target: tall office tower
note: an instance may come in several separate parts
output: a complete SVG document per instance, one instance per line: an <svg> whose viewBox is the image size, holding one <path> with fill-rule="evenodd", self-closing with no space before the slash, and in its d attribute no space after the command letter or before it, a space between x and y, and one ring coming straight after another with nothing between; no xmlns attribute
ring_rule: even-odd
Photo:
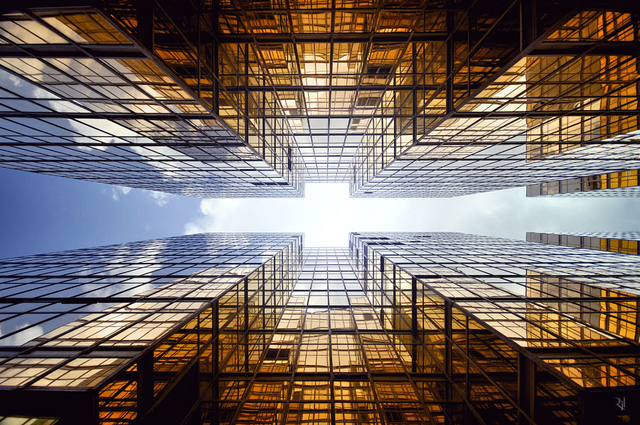
<svg viewBox="0 0 640 425"><path fill-rule="evenodd" d="M260 354L257 342L247 336L249 330L273 328L278 321L299 272L303 236L294 234L201 234L26 257L0 261L0 424L5 415L50 419L52 424L179 424L186 417L194 418L190 423L201 423L198 413L212 409L213 377L220 371L241 365Z"/></svg>
<svg viewBox="0 0 640 425"><path fill-rule="evenodd" d="M201 14L193 2L166 1L162 6L151 1L62 1L3 2L0 11L0 166L61 176L200 197L279 197L302 196L303 188L301 169L294 144L283 120L266 117L269 107L258 109L254 99L239 91L227 93L220 86L220 71L229 79L241 79L246 86L249 70L242 71L229 66L222 59L216 63L218 49L212 38L211 3Z"/></svg>
<svg viewBox="0 0 640 425"><path fill-rule="evenodd" d="M581 2L549 3L538 1L515 1L496 4L474 3L468 11L432 12L434 27L446 34L443 39L411 44L403 63L411 89L384 102L384 113L374 116L356 156L351 191L354 196L416 196L445 197L637 169L638 107L638 54L628 49L639 41L637 6Z"/></svg>
<svg viewBox="0 0 640 425"><path fill-rule="evenodd" d="M639 170L636 169L617 172L613 172L552 182L540 183L527 186L527 197L547 196L596 197L637 197L640 193L640 187L638 179Z"/></svg>
<svg viewBox="0 0 640 425"><path fill-rule="evenodd" d="M584 425L637 423L640 417L638 295L640 291L640 257L454 233L352 233L349 248L302 248L300 235L197 235L0 261L2 281L0 356L0 415L61 425L68 424L471 424Z"/></svg>
<svg viewBox="0 0 640 425"><path fill-rule="evenodd" d="M406 330L409 334L399 338L411 354L413 371L427 379L416 381L423 397L435 402L431 407L439 423L562 424L619 424L638 423L640 413L637 409L640 390L637 365L640 358L638 311L640 260L634 256L462 234L407 234L351 234L350 243L365 290L374 307L384 312L385 327Z"/></svg>
<svg viewBox="0 0 640 425"><path fill-rule="evenodd" d="M561 246L566 246L630 254L640 254L639 246L640 242L640 232L630 232L624 232L566 233L560 234L532 232L527 232L526 236L526 240L530 242L535 242Z"/></svg>
<svg viewBox="0 0 640 425"><path fill-rule="evenodd" d="M0 162L2 166L198 196L296 196L302 193L302 179L314 182L350 182L352 196L453 196L640 168L636 143L639 22L634 2L608 1L509 0L468 2L362 1L295 0L291 1L60 0L54 3L31 0L3 5L0 23Z"/></svg>

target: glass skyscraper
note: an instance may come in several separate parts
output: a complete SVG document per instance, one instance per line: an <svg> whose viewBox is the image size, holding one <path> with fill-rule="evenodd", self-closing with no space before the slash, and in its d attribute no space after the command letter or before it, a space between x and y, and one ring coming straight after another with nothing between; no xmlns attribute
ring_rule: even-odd
<svg viewBox="0 0 640 425"><path fill-rule="evenodd" d="M635 169L582 177L578 178L530 185L527 186L527 197L547 196L596 197L637 197L640 192L640 187L638 179L638 174L639 170Z"/></svg>
<svg viewBox="0 0 640 425"><path fill-rule="evenodd" d="M544 243L554 245L591 249L629 254L640 254L639 246L640 242L640 232L631 231L624 232L562 233L564 234L532 232L527 232L526 236L526 240L532 242Z"/></svg>
<svg viewBox="0 0 640 425"><path fill-rule="evenodd" d="M495 1L331 0L29 0L0 4L0 167L200 197L300 197L306 182L347 182L354 197L447 197L527 185L527 195L636 196L640 166L638 107L640 20L637 5L622 1L499 0ZM350 233L348 248L303 248L303 234L219 233L193 235L0 260L0 425L449 424L587 425L640 423L640 256L637 235L529 233L527 242L453 233Z"/></svg>
<svg viewBox="0 0 640 425"><path fill-rule="evenodd" d="M407 424L631 424L640 420L638 296L638 256L455 233L351 233L348 248L303 248L300 234L202 234L4 260L0 261L2 303L0 309L0 414L13 419L35 418L61 424Z"/></svg>
<svg viewBox="0 0 640 425"><path fill-rule="evenodd" d="M111 0L39 2L30 0L0 7L0 166L200 197L275 196L303 196L303 182L350 182L352 197L444 197L623 172L640 169L638 138L638 15L631 2L501 0L497 2L337 1Z"/></svg>

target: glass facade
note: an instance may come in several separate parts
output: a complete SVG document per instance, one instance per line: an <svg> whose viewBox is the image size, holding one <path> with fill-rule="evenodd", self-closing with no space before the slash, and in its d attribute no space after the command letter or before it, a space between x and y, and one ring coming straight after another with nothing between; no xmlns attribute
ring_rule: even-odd
<svg viewBox="0 0 640 425"><path fill-rule="evenodd" d="M432 411L440 413L438 423L460 423L621 424L638 422L638 413L626 403L639 397L637 361L640 353L637 338L638 257L564 247L553 247L503 239L459 234L407 234L373 233L351 235L351 246L360 272L367 277L365 291L376 309L383 309L387 328L411 330L411 335L404 338L405 345L411 349L415 370L441 376L443 381L429 380L423 384L425 397L440 401Z"/></svg>
<svg viewBox="0 0 640 425"><path fill-rule="evenodd" d="M0 16L0 166L133 187L201 197L281 197L302 196L303 188L300 162L290 137L277 133L267 125L256 129L237 108L229 112L212 99L214 83L212 43L192 39L199 24L206 30L211 23L207 15L198 16L195 9L189 11L189 2L178 5L188 22L171 15L176 11L146 4L119 2L104 2L99 9L76 7L39 8L11 11ZM189 27L192 34L183 33Z"/></svg>
<svg viewBox="0 0 640 425"><path fill-rule="evenodd" d="M527 185L527 197L549 196L612 197L636 197L640 192L640 186L638 182L638 178L639 170L635 169L618 172L614 172L553 182L549 182L532 185Z"/></svg>
<svg viewBox="0 0 640 425"><path fill-rule="evenodd" d="M569 11L539 2L505 2L499 12L489 18L486 4L476 2L467 13L450 13L446 21L452 37L431 53L426 47L413 57L415 79L420 82L433 82L433 72L440 78L431 90L418 86L412 102L407 104L408 116L404 133L392 120L380 123L379 134L366 135L356 155L351 192L353 196L388 197L416 196L447 197L636 168L637 110L638 63L636 55L625 49L618 51L613 46L620 44L629 47L638 41L637 17L632 13L597 10Z"/></svg>
<svg viewBox="0 0 640 425"><path fill-rule="evenodd" d="M526 237L527 241L563 246L591 249L629 254L639 254L640 232L610 232L582 233L566 233L562 234L527 232Z"/></svg>
<svg viewBox="0 0 640 425"><path fill-rule="evenodd" d="M62 424L86 424L178 423L198 412L212 410L213 378L221 369L243 364L258 353L258 341L248 336L250 330L272 328L278 322L282 307L287 301L300 268L302 236L291 234L202 234L34 256L0 261L1 289L0 298L0 415L47 417L59 418Z"/></svg>
<svg viewBox="0 0 640 425"><path fill-rule="evenodd" d="M350 182L352 197L445 197L583 177L640 168L638 157L638 15L628 2L608 1L608 6L543 0L501 0L490 3L391 1L240 1L100 0L85 8L60 0L57 7L42 8L40 1L0 8L0 166L197 196L301 196L304 182Z"/></svg>
<svg viewBox="0 0 640 425"><path fill-rule="evenodd" d="M402 424L632 424L640 418L638 295L639 257L567 247L452 233L351 233L349 248L303 248L300 234L203 234L5 260L0 262L0 422L9 417L63 424Z"/></svg>

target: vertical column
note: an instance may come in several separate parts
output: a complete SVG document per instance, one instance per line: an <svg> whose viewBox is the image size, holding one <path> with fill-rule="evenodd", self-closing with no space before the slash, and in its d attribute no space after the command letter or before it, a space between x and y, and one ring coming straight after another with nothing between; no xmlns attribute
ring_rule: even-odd
<svg viewBox="0 0 640 425"><path fill-rule="evenodd" d="M219 325L219 299L214 299L212 306L212 375L213 379L212 388L212 416L213 414L212 423L214 425L218 425L220 417L219 394L219 382L218 377L219 371L220 349L220 343L219 338L220 334Z"/></svg>
<svg viewBox="0 0 640 425"><path fill-rule="evenodd" d="M452 303L448 300L444 300L444 331L445 335L444 344L445 344L444 351L444 367L447 380L445 382L445 418L451 417L451 404L453 396L452 391L452 351ZM445 419L446 423L450 423L448 419Z"/></svg>
<svg viewBox="0 0 640 425"><path fill-rule="evenodd" d="M535 364L527 357L520 352L518 360L518 391L517 398L518 404L524 413L519 413L518 424L521 425L531 425L534 414L535 396Z"/></svg>
<svg viewBox="0 0 640 425"><path fill-rule="evenodd" d="M417 78L418 72L417 68L416 47L416 43L412 41L412 82L413 86L412 93L412 141L414 145L418 139L417 114ZM395 138L394 141L394 158L396 153L395 150Z"/></svg>
<svg viewBox="0 0 640 425"><path fill-rule="evenodd" d="M262 291L261 289L262 297L261 305L262 313L262 329L266 329L267 319L267 314L271 315L271 311L267 307L266 279L265 272L265 268L263 264L261 272L261 283ZM277 292L278 288L277 286L277 282L274 282L273 287L271 291L271 296L273 300L273 305L277 307Z"/></svg>
<svg viewBox="0 0 640 425"><path fill-rule="evenodd" d="M136 16L138 24L137 29L137 35L138 39L145 48L153 53L155 44L154 37L155 1L153 0L136 0Z"/></svg>
<svg viewBox="0 0 640 425"><path fill-rule="evenodd" d="M153 404L154 398L154 381L153 350L150 351L150 352L141 357L137 364L138 374L138 391L137 395L138 399L138 413L139 417L143 417Z"/></svg>
<svg viewBox="0 0 640 425"><path fill-rule="evenodd" d="M446 43L446 113L452 112L454 108L454 92L453 94L454 86L453 84L454 80L453 76L454 58L453 60L454 52L454 27L453 12L447 10L446 15L446 28L448 36Z"/></svg>
<svg viewBox="0 0 640 425"><path fill-rule="evenodd" d="M369 293L368 292L368 245L364 244L363 245L363 256L362 260L363 268L363 281L365 294Z"/></svg>
<svg viewBox="0 0 640 425"><path fill-rule="evenodd" d="M213 46L212 47L213 58L212 69L214 74L212 80L212 109L215 114L219 114L220 79L219 54L219 44L218 40L219 28L219 15L218 11L220 7L219 0L213 0L211 19L211 26L213 34L212 40Z"/></svg>
<svg viewBox="0 0 640 425"><path fill-rule="evenodd" d="M245 356L244 363L245 371L248 372L249 370L249 320L249 303L248 299L249 295L249 286L248 277L243 279L243 304L244 315L243 338L245 342L245 348L244 352Z"/></svg>
<svg viewBox="0 0 640 425"><path fill-rule="evenodd" d="M533 43L537 36L537 15L536 0L520 0L520 51L524 50Z"/></svg>
<svg viewBox="0 0 640 425"><path fill-rule="evenodd" d="M205 57L205 53L204 48L202 41L202 13L200 3L196 3L195 7L197 15L196 17L197 21L196 27L197 33L197 50L198 54L196 59L197 61L197 93L198 97L202 99L201 91L202 89L202 61Z"/></svg>
<svg viewBox="0 0 640 425"><path fill-rule="evenodd" d="M249 44L245 44L244 47L244 85L245 100L244 107L244 111L245 119L244 117L245 131L245 142L249 144L250 137L249 126L250 122L249 117L249 97L250 95L248 85L249 87L249 82L248 78L249 72Z"/></svg>
<svg viewBox="0 0 640 425"><path fill-rule="evenodd" d="M382 254L380 257L379 271L380 269L380 289L381 293L383 296L381 299L381 304L384 304L384 300L387 288L387 280L385 275L384 264L384 257ZM394 305L395 307L395 302Z"/></svg>
<svg viewBox="0 0 640 425"><path fill-rule="evenodd" d="M411 320L412 344L412 372L417 372L417 363L418 347L419 339L418 330L417 291L417 279L414 277L412 277L411 289L412 293L411 298L412 307Z"/></svg>

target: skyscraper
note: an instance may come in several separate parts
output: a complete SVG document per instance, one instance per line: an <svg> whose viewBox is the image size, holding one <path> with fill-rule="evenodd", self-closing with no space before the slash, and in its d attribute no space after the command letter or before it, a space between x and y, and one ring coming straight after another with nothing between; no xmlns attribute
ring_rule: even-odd
<svg viewBox="0 0 640 425"><path fill-rule="evenodd" d="M303 248L299 234L203 234L1 261L0 415L26 415L64 424L229 423L369 424L374 423L625 424L638 422L639 393L637 363L640 353L637 313L639 257L456 233L351 233L349 248Z"/></svg>
<svg viewBox="0 0 640 425"><path fill-rule="evenodd" d="M547 196L598 197L636 197L640 192L640 186L638 180L638 169L614 172L558 181L527 185L527 197Z"/></svg>
<svg viewBox="0 0 640 425"><path fill-rule="evenodd" d="M552 233L527 232L526 236L526 240L530 242L547 243L545 244L591 249L629 254L639 254L640 232L601 232L585 233L587 232L558 234Z"/></svg>
<svg viewBox="0 0 640 425"><path fill-rule="evenodd" d="M34 9L20 8L28 5L3 5L0 23L0 83L2 90L0 165L12 168L199 197L274 197L303 196L302 174L294 145L280 121L260 118L249 120L249 110L256 108L235 93L219 107L219 82L214 76L214 45L210 39L194 45L200 32L211 35L210 6L207 14L197 14L191 2L166 2L167 11L149 2L62 2L53 5L38 3Z"/></svg>
<svg viewBox="0 0 640 425"><path fill-rule="evenodd" d="M0 8L0 166L195 196L301 196L304 182L350 182L352 197L445 197L638 169L638 43L640 39L637 9L631 2L501 0L497 2L335 1L268 1L62 0L53 4L30 0Z"/></svg>
<svg viewBox="0 0 640 425"><path fill-rule="evenodd" d="M261 353L260 336L248 335L249 330L271 330L278 321L299 271L302 236L290 234L203 234L35 256L2 261L2 299L0 389L0 415L13 414L24 416L57 418L63 424L175 423L189 416L198 424L200 412L212 412L213 376L224 370L243 364Z"/></svg>

